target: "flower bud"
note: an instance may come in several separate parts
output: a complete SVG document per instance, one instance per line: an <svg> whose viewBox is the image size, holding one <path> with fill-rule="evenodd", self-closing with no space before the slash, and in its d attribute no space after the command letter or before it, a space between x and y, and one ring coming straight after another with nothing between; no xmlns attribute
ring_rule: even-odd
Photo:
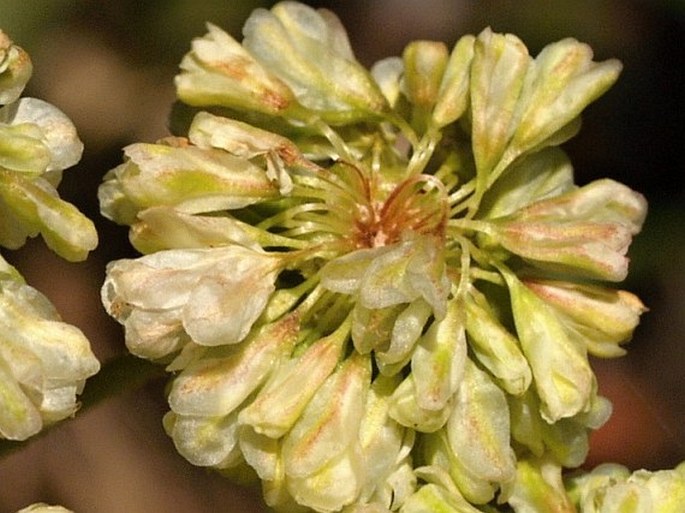
<svg viewBox="0 0 685 513"><path fill-rule="evenodd" d="M474 50L475 36L467 35L459 39L451 53L442 77L433 112L433 121L440 127L450 124L460 118L466 110L470 99L469 88L469 82L471 66Z"/></svg>
<svg viewBox="0 0 685 513"><path fill-rule="evenodd" d="M253 391L257 389L272 369L273 364L290 353L297 339L298 331L298 323L296 315L290 315L279 321L261 327L227 355L222 354L224 350L205 353L201 358L187 365L179 375L174 379L168 399L171 408L176 414L185 415L218 416L227 415L239 406Z"/></svg>
<svg viewBox="0 0 685 513"><path fill-rule="evenodd" d="M541 417L539 400L534 390L528 389L523 395L515 397L511 395L507 397L510 414L511 438L516 442L527 448L535 457L541 457L544 453L546 449L543 437L544 425L547 422Z"/></svg>
<svg viewBox="0 0 685 513"><path fill-rule="evenodd" d="M371 74L390 106L394 107L400 97L401 91L401 79L404 71L404 67L402 59L398 57L388 57L375 63L371 69Z"/></svg>
<svg viewBox="0 0 685 513"><path fill-rule="evenodd" d="M75 127L71 121L64 113L54 106L44 101L33 98L23 98L12 104L0 108L0 126L4 125L25 130L34 138L43 145L47 152L47 161L42 171L61 171L73 166L80 160L83 150L83 144L79 138ZM58 182L52 185L57 186Z"/></svg>
<svg viewBox="0 0 685 513"><path fill-rule="evenodd" d="M577 513L565 491L562 479L560 466L546 459L528 458L518 460L515 480L504 492L507 501L517 513L537 513L542 512Z"/></svg>
<svg viewBox="0 0 685 513"><path fill-rule="evenodd" d="M50 160L49 150L41 140L42 132L36 125L26 123L17 125L6 125L0 124L0 167L24 174L28 177L38 177L46 170Z"/></svg>
<svg viewBox="0 0 685 513"><path fill-rule="evenodd" d="M449 400L460 387L462 380L467 359L467 349L464 326L463 302L453 299L447 303L447 313L442 319L434 321L426 333L419 340L411 360L411 371L414 378L417 403L421 409L432 410L439 410L445 407Z"/></svg>
<svg viewBox="0 0 685 513"><path fill-rule="evenodd" d="M298 503L311 507L319 511L337 511L356 499L366 478L362 463L358 436L370 380L370 359L366 356L355 355L345 361L339 369L329 377L316 393L293 428L284 438L282 452L285 472L289 480L289 490Z"/></svg>
<svg viewBox="0 0 685 513"><path fill-rule="evenodd" d="M506 272L505 276L511 297L511 305L517 332L523 352L527 359L533 374L536 390L541 400L541 413L548 422L554 422L562 418L569 417L588 409L594 380L594 375L590 367L585 350L578 342L570 339L561 322L549 306L511 274Z"/></svg>
<svg viewBox="0 0 685 513"><path fill-rule="evenodd" d="M620 356L626 352L618 344L628 341L639 322L639 317L647 309L636 296L626 291L616 290L594 285L545 280L526 280L524 284L548 304L552 305L558 313L569 334L575 333L586 345L590 353L596 356L609 357Z"/></svg>
<svg viewBox="0 0 685 513"><path fill-rule="evenodd" d="M137 216L137 221L131 227L129 238L136 249L142 253L147 254L169 249L200 248L234 245L242 246L249 249L257 251L261 248L262 233L254 228L231 217L194 215L184 213L170 207L151 207L140 212Z"/></svg>
<svg viewBox="0 0 685 513"><path fill-rule="evenodd" d="M640 231L646 212L645 198L622 185L608 179L596 181L586 186L558 196L536 202L507 217L497 220L495 237L502 246L539 267L582 277L618 281L623 280L627 276L628 260L625 255L633 236Z"/></svg>
<svg viewBox="0 0 685 513"><path fill-rule="evenodd" d="M451 474L462 494L472 502L484 503L492 499L492 496L484 497L469 493L473 486L469 486L468 481L476 481L475 486L480 489L491 484L496 486L511 480L514 474L516 458L510 446L510 428L507 401L504 393L490 379L487 374L467 359L464 377L456 396L450 417L445 427L450 449L457 468ZM461 480L462 474L467 479Z"/></svg>
<svg viewBox="0 0 685 513"><path fill-rule="evenodd" d="M192 44L192 51L184 57L180 65L181 73L175 78L177 93L182 101L195 106L223 106L243 110L262 112L271 115L279 115L295 103L293 93L285 83L268 71L245 49L227 33L214 25L207 24L208 32L203 38L195 39Z"/></svg>
<svg viewBox="0 0 685 513"><path fill-rule="evenodd" d="M0 218L0 244L10 248L17 248L23 245L27 237L33 237L40 233L48 246L63 258L72 261L79 261L85 259L89 251L95 248L98 239L93 223L79 212L74 206L60 199L55 189L59 183L62 170L75 164L80 159L83 147L70 120L54 106L37 99L25 98L0 108L0 210L3 214Z"/></svg>
<svg viewBox="0 0 685 513"><path fill-rule="evenodd" d="M534 153L527 155L511 165L507 172L502 175L484 195L479 208L479 217L487 219L494 219L510 215L537 201L555 197L574 189L573 176L573 168L567 155L560 149L556 147L550 147Z"/></svg>
<svg viewBox="0 0 685 513"><path fill-rule="evenodd" d="M172 411L164 416L163 422L165 431L171 437L178 452L185 458L194 465L212 467L222 469L231 467L239 463L241 458L237 436L238 429L237 412L227 415L212 416L178 415Z"/></svg>
<svg viewBox="0 0 685 513"><path fill-rule="evenodd" d="M509 406L511 414L511 426L512 438L531 451L534 456L539 457L545 456L556 463L568 468L574 468L580 466L586 459L589 447L588 431L601 427L609 417L612 407L609 401L593 392L589 411L578 414L572 417L561 419L553 423L548 422L541 416L539 401L535 394L530 391L520 397L509 397Z"/></svg>
<svg viewBox="0 0 685 513"><path fill-rule="evenodd" d="M367 397L364 414L359 427L359 442L365 471L367 478L361 491L359 500L363 502L371 501L389 507L401 504L413 491L416 485L416 481L409 456L414 440L413 431L407 430L389 416L390 396L401 380L399 376L387 377L379 375L371 384Z"/></svg>
<svg viewBox="0 0 685 513"><path fill-rule="evenodd" d="M392 336L396 322L400 314L407 308L402 305L395 305L379 309L367 308L358 303L353 308L352 330L351 334L355 349L362 354L366 354L374 350L381 350L385 349Z"/></svg>
<svg viewBox="0 0 685 513"><path fill-rule="evenodd" d="M366 307L377 309L410 302L422 297L431 307L436 317L441 318L445 315L446 298L449 291L449 282L445 274L444 259L440 252L437 240L430 236L418 236L398 243L367 249L361 249L331 261L322 269L322 283L328 290L347 294L358 293L361 304Z"/></svg>
<svg viewBox="0 0 685 513"><path fill-rule="evenodd" d="M312 475L289 478L288 483L288 490L298 504L304 505L316 511L327 513L338 511L355 500L363 483L364 475L359 462L359 455L354 453L346 452L331 460L327 464Z"/></svg>
<svg viewBox="0 0 685 513"><path fill-rule="evenodd" d="M387 102L370 75L354 58L344 27L332 12L325 10L316 10L306 5L294 2L281 2L270 10L256 9L245 23L243 46L263 66L289 86L296 96L300 104L313 111L326 122L338 123L378 116L387 111Z"/></svg>
<svg viewBox="0 0 685 513"><path fill-rule="evenodd" d="M526 73L530 64L530 58L524 44L512 34L495 34L488 28L479 34L475 41L473 59L471 65L470 85L473 153L478 173L478 179L484 186L489 185L491 173L500 161L515 128L516 120L514 116Z"/></svg>
<svg viewBox="0 0 685 513"><path fill-rule="evenodd" d="M616 80L622 67L619 61L613 59L600 63L592 62L593 53L590 47L571 38L567 38L546 46L534 60L526 75L518 106L519 122L510 144L520 154L534 147L538 147L577 117L586 106L604 93Z"/></svg>
<svg viewBox="0 0 685 513"><path fill-rule="evenodd" d="M370 368L368 357L357 356L346 360L341 368L331 375L321 386L289 433L285 436L282 449L286 473L290 476L302 476L311 475L349 447L357 439L370 379Z"/></svg>
<svg viewBox="0 0 685 513"><path fill-rule="evenodd" d="M448 60L448 51L444 43L431 41L414 41L405 48L403 53L404 71L404 91L411 103L423 109L431 109L438 99L438 93Z"/></svg>
<svg viewBox="0 0 685 513"><path fill-rule="evenodd" d="M435 410L429 410L420 406L414 377L411 372L395 390L390 399L389 415L400 424L416 431L429 433L437 431L446 423L451 411L452 404L452 398L449 399L443 408Z"/></svg>
<svg viewBox="0 0 685 513"><path fill-rule="evenodd" d="M547 46L533 61L524 46L515 36L494 34L487 28L477 37L472 66L471 87L473 127L472 136L480 186L485 190L494 183L508 166L526 152L549 145L559 145L578 131L578 116L584 108L602 94L616 81L622 65L615 59L596 64L592 59L592 51L588 46L569 38Z"/></svg>
<svg viewBox="0 0 685 513"><path fill-rule="evenodd" d="M266 384L251 403L240 413L240 422L251 426L258 433L274 438L279 438L289 431L319 388L332 372L339 360L343 342L348 333L342 329L313 343L301 354L281 363Z"/></svg>
<svg viewBox="0 0 685 513"><path fill-rule="evenodd" d="M428 320L432 313L431 307L423 298L418 298L407 305L396 317L392 329L388 346L376 349L375 357L380 372L385 375L393 375L400 371L411 359L415 345L419 339Z"/></svg>
<svg viewBox="0 0 685 513"><path fill-rule="evenodd" d="M139 210L154 206L173 206L186 213L198 213L240 208L260 200L277 196L278 191L264 170L247 160L213 148L205 149L193 146L171 146L167 144L149 144L137 143L125 148L126 162L108 173L99 190L99 196L103 215L119 223L131 224ZM173 145L179 141L170 141Z"/></svg>
<svg viewBox="0 0 685 513"><path fill-rule="evenodd" d="M471 348L479 362L490 372L508 393L515 395L522 395L528 388L533 378L527 361L521 351L518 340L502 326L481 295L474 295L475 291L463 302L466 313L465 325Z"/></svg>
<svg viewBox="0 0 685 513"><path fill-rule="evenodd" d="M54 188L45 180L40 178L30 181L23 178L19 174L0 170L0 208L4 211L0 223L0 244L13 249L23 245L27 236L33 236L40 233L48 246L59 255L69 261L80 261L85 259L90 251L96 247L98 242L97 232L92 222L87 218L74 206L58 197Z"/></svg>
<svg viewBox="0 0 685 513"><path fill-rule="evenodd" d="M288 139L274 133L254 127L248 124L200 111L195 117L189 129L189 140L199 147L223 149L236 156L247 159L251 159L258 156L264 156L266 161L266 175L278 188L281 194L286 195L292 191L293 183L287 169L289 167L298 166L316 170L317 166L305 159L295 144Z"/></svg>

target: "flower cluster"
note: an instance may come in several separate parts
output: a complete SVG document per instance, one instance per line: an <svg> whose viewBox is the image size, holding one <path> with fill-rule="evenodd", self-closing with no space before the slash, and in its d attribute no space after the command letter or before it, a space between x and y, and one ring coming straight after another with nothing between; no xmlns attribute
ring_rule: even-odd
<svg viewBox="0 0 685 513"><path fill-rule="evenodd" d="M275 509L356 512L492 511L506 502L519 512L574 511L561 478L561 467L577 467L586 459L588 431L601 425L610 413L610 403L599 395L588 355L611 357L622 354L644 308L638 297L604 283L621 281L628 272L627 248L644 221L647 206L641 195L609 179L576 186L570 161L558 146L578 132L581 111L611 86L622 67L617 61L593 62L590 47L569 38L550 45L533 58L518 38L490 31L462 37L450 51L443 43L420 41L409 44L401 56L383 60L368 71L355 60L345 31L334 13L284 1L270 10L258 9L246 20L241 43L211 24L207 35L194 41L175 81L180 102L173 118L178 135L153 143L126 146L124 162L107 174L99 192L103 215L130 228L130 240L144 256L110 263L101 295L107 311L123 325L130 352L165 365L172 376L164 425L180 453L192 463L235 475L256 474L262 482L266 502ZM549 503L540 504L539 485L548 491Z"/></svg>
<svg viewBox="0 0 685 513"><path fill-rule="evenodd" d="M33 70L28 55L0 31L0 164L0 246L14 249L23 245L27 238L41 234L47 245L64 258L73 261L84 259L98 243L94 225L72 205L60 199L56 189L60 181L62 171L78 162L83 148L73 125L61 111L46 102L32 98L19 98ZM77 409L76 395L80 392L86 379L99 371L99 365L86 338L77 328L63 322L47 298L24 282L18 272L0 256L0 438L23 440L39 432L43 426L72 415Z"/></svg>
<svg viewBox="0 0 685 513"><path fill-rule="evenodd" d="M56 506L48 505L44 503L36 503L24 508L16 513L73 513L69 510L68 510L61 506Z"/></svg>
<svg viewBox="0 0 685 513"><path fill-rule="evenodd" d="M586 513L627 513L649 511L661 513L676 513L681 511L685 502L685 463L682 463L673 470L662 470L653 472L644 470L639 470L632 473L622 465L608 464L600 465L589 473L575 476L568 479L569 494L579 511Z"/></svg>

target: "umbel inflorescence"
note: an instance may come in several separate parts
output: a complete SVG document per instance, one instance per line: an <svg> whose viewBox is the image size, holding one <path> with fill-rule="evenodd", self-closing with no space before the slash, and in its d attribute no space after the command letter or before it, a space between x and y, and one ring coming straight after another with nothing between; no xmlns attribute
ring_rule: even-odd
<svg viewBox="0 0 685 513"><path fill-rule="evenodd" d="M647 207L642 196L608 178L577 187L570 162L559 146L579 131L581 110L612 86L622 66L616 61L593 62L590 47L569 38L547 46L533 59L518 38L490 31L462 37L451 51L441 42L410 42L400 58L384 59L367 72L355 59L340 21L330 12L286 1L269 10L257 9L246 22L241 44L213 24L183 59L176 83L180 103L175 120L183 132L153 144L128 145L123 163L108 173L99 191L104 216L130 227L131 242L145 256L110 263L101 296L108 312L125 326L126 344L133 354L164 364L172 376L164 425L180 453L192 463L240 476L253 473L262 481L265 501L276 509L355 512L494 511L511 507L518 512L628 511L636 494L654 501L684 493L683 471L629 478L615 467L564 484L561 469L580 466L588 452L587 433L607 420L611 404L599 395L587 355L620 356L645 308L636 296L611 286L627 276L627 248L643 222Z"/></svg>

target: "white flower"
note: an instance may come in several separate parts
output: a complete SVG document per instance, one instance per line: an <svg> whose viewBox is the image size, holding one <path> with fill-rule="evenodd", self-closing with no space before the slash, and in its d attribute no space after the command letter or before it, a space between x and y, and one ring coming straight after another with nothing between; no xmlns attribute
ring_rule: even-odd
<svg viewBox="0 0 685 513"><path fill-rule="evenodd" d="M178 95L194 115L186 136L127 148L123 165L109 172L100 191L103 214L131 227L131 241L147 256L111 264L103 291L104 306L125 326L129 348L143 357L163 360L170 372L180 372L171 385L165 426L181 454L194 463L230 472L251 466L262 481L265 503L280 510L361 513L456 511L472 513L507 501L522 511L537 511L533 483L546 487L560 512L571 506L560 480L560 466L578 466L587 452L587 432L605 422L611 407L598 393L587 351L610 356L633 328L643 307L633 298L585 284L587 279L620 281L627 270L626 249L643 223L646 207L642 196L610 180L575 187L570 162L558 145L577 132L581 110L612 84L621 68L617 61L593 62L590 48L570 38L549 46L534 59L517 37L486 31L461 38L451 51L440 42L411 42L400 57L380 61L369 74L355 59L342 24L331 12L287 1L251 14L241 44L212 25L207 36L194 41L177 78ZM610 305L602 328L589 315L594 305Z"/></svg>
<svg viewBox="0 0 685 513"><path fill-rule="evenodd" d="M281 266L280 260L276 257L239 246L228 246L211 249L181 249L162 251L136 259L119 260L110 264L102 292L103 303L109 313L127 327L127 344L133 353L155 359L159 359L177 351L191 341L201 345L209 346L238 343L246 337L253 324L261 314L275 287L274 283Z"/></svg>

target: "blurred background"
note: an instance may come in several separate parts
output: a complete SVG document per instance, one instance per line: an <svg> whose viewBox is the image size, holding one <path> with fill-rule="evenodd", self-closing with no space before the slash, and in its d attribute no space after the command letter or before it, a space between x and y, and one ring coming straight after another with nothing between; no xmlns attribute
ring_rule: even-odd
<svg viewBox="0 0 685 513"><path fill-rule="evenodd" d="M581 134L564 146L573 160L580 185L601 177L614 178L645 194L651 207L646 226L631 248L632 272L624 287L638 294L649 308L623 359L594 362L601 392L614 402L614 417L594 437L589 465L611 460L634 468L668 468L685 459L685 193L685 110L683 76L685 65L685 1L679 0L349 0L337 2L304 2L313 6L330 8L343 20L359 60L368 66L378 59L399 54L410 39L434 39L453 44L462 34L479 32L486 27L519 35L534 56L547 43L569 36L591 44L597 61L616 56L625 63L618 84L586 111ZM50 297L66 320L82 328L102 362L124 353L122 331L100 308L99 293L106 261L132 255L125 231L100 217L95 193L104 173L121 162L121 147L133 142L152 141L167 134L167 117L174 97L173 78L192 38L205 34L205 21L212 21L240 39L240 28L252 9L271 6L271 2L227 0L0 0L0 27L31 54L35 72L24 95L38 97L57 105L75 122L86 148L81 163L67 172L59 192L97 223L101 245L86 262L74 265L60 261L37 240L4 255L18 267L30 283ZM160 423L166 408L163 396L164 380L158 379L100 404L0 459L0 512L11 513L33 502L60 503L79 513L220 512L263 511L259 489L233 485L220 476L192 467L176 454Z"/></svg>

